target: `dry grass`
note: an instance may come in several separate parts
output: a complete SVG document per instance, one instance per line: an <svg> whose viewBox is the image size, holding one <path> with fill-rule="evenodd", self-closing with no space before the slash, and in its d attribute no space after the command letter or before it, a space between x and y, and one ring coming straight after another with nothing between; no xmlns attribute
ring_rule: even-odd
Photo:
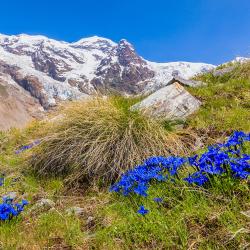
<svg viewBox="0 0 250 250"><path fill-rule="evenodd" d="M250 79L250 62L245 62L245 63L237 65L236 69L232 72L230 76L232 77L230 78L245 79Z"/></svg>
<svg viewBox="0 0 250 250"><path fill-rule="evenodd" d="M58 120L54 119L43 131L47 131L42 140L42 144L36 151L31 160L31 164L37 173L43 176L50 175L63 175L68 181L80 183L87 180L105 183L113 180L120 176L120 174L140 163L147 157L155 155L184 154L188 153L195 141L195 136L185 132L185 134L170 132L165 129L162 122L151 119L135 111L130 111L129 106L130 101L120 97L116 98L101 99L97 98L93 100L73 102L63 107Z"/></svg>
<svg viewBox="0 0 250 250"><path fill-rule="evenodd" d="M0 156L4 151L5 144L6 144L8 139L7 138L4 133L1 133L0 131Z"/></svg>

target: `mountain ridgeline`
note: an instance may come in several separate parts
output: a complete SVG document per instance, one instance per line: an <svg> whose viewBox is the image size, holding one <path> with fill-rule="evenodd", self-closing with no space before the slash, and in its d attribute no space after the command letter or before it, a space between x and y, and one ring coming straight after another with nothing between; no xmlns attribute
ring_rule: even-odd
<svg viewBox="0 0 250 250"><path fill-rule="evenodd" d="M213 65L201 63L176 62L172 63L159 63L149 62L137 54L134 48L130 43L123 39L116 43L108 39L95 36L93 37L82 39L74 43L70 43L53 40L43 36L32 36L21 34L23 35L12 36L0 35L0 85L4 81L18 89L21 95L24 91L28 92L45 110L57 104L57 101L75 99L98 93L118 92L119 93L133 95L152 92L164 86L172 78L172 73L177 71L184 78L189 78L198 73L206 72L214 68Z"/></svg>

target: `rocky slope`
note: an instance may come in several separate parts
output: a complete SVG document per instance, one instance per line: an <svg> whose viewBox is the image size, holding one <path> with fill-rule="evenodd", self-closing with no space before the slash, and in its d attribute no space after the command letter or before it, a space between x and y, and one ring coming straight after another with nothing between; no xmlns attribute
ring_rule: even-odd
<svg viewBox="0 0 250 250"><path fill-rule="evenodd" d="M43 109L40 105L38 101L30 95L30 93L26 91L21 87L16 85L14 81L10 78L11 77L7 78L0 73L0 129L7 129L11 127L21 127L31 120L33 118L40 118L43 113Z"/></svg>
<svg viewBox="0 0 250 250"><path fill-rule="evenodd" d="M21 34L23 35L13 36L0 35L0 72L6 79L10 78L15 86L19 86L29 92L31 96L38 100L45 110L51 107L61 100L80 98L100 92L105 92L116 91L126 94L140 94L144 92L151 92L165 86L172 76L172 73L177 71L181 77L188 78L193 76L198 73L207 71L213 69L214 65L199 63L178 62L170 63L155 63L147 61L138 55L132 45L124 39L116 43L108 39L94 36L89 38L82 39L74 43L70 43L58 41L42 36L32 36Z"/></svg>

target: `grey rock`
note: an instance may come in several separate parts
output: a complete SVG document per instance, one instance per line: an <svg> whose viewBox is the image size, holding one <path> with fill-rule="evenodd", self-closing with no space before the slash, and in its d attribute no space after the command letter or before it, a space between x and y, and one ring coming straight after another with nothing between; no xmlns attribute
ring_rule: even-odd
<svg viewBox="0 0 250 250"><path fill-rule="evenodd" d="M95 218L91 216L89 216L86 221L86 226L90 229L94 227L96 223L95 222Z"/></svg>
<svg viewBox="0 0 250 250"><path fill-rule="evenodd" d="M185 79L179 76L178 75L176 72L173 72L173 79L166 85L170 85L176 82L177 82L181 85L184 86L197 87L206 85L206 84L200 81L190 80Z"/></svg>
<svg viewBox="0 0 250 250"><path fill-rule="evenodd" d="M90 216L87 218L86 224L87 223L88 224L94 221L94 217Z"/></svg>
<svg viewBox="0 0 250 250"><path fill-rule="evenodd" d="M84 209L79 207L73 207L69 208L65 211L69 214L74 214L78 216L80 216L84 214Z"/></svg>
<svg viewBox="0 0 250 250"><path fill-rule="evenodd" d="M55 204L52 200L48 199L42 199L38 201L30 210L31 213L36 214L37 214L49 211L50 209L54 208Z"/></svg>
<svg viewBox="0 0 250 250"><path fill-rule="evenodd" d="M221 69L214 70L213 73L212 71L213 76L218 77L218 76L222 76L233 71L235 67L236 66L231 66Z"/></svg>
<svg viewBox="0 0 250 250"><path fill-rule="evenodd" d="M199 100L194 97L187 91L177 81L175 83L162 88L149 96L143 100L139 103L132 106L132 110L140 110L145 113L151 116L156 117L161 117L167 119L180 119L184 118L198 110L201 104Z"/></svg>
<svg viewBox="0 0 250 250"><path fill-rule="evenodd" d="M231 62L234 63L246 63L250 61L250 57L237 57Z"/></svg>

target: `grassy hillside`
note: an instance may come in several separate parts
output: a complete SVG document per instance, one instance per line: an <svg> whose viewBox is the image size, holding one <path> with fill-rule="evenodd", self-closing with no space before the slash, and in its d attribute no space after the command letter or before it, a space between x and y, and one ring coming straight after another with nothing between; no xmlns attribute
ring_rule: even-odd
<svg viewBox="0 0 250 250"><path fill-rule="evenodd" d="M248 249L250 245L250 201L249 178L242 180L231 178L229 173L217 178L212 178L207 186L188 185L181 177L187 175L186 167L180 174L164 182L152 181L149 188L147 197L132 194L128 196L109 192L110 183L118 178L120 173L133 165L140 164L148 157L156 154L190 156L196 153L201 154L207 150L205 146L199 149L196 144L198 135L206 138L205 144L225 141L227 136L234 130L250 131L250 64L237 65L233 71L223 76L215 77L210 74L199 76L208 85L197 88L189 88L189 91L203 102L201 109L184 123L184 130L174 126L172 122L160 120L156 121L150 120L138 113L131 112L129 108L136 100L116 97L101 102L84 104L75 103L60 110L65 120L60 116L44 122L35 122L24 130L14 130L0 134L0 178L4 177L4 182L0 189L1 196L9 192L16 192L17 200L27 199L29 204L21 214L9 221L0 222L0 248L5 249L208 249ZM53 209L33 210L37 203L44 198L54 201ZM16 152L22 145L28 145L38 139L42 142L33 148ZM80 216L67 210L73 207L83 208ZM242 151L246 154L250 154L250 142L245 142ZM137 212L142 204L149 212L143 216ZM103 171L111 174L108 179L103 177ZM74 183L70 181L74 176ZM60 173L56 171L64 169Z"/></svg>
<svg viewBox="0 0 250 250"><path fill-rule="evenodd" d="M196 129L205 129L219 132L238 130L250 131L250 63L246 63L242 65L236 63L234 70L221 76L214 77L211 72L196 78L208 84L204 87L196 88L189 88L189 91L203 102L202 107L195 116L189 118L189 126Z"/></svg>

